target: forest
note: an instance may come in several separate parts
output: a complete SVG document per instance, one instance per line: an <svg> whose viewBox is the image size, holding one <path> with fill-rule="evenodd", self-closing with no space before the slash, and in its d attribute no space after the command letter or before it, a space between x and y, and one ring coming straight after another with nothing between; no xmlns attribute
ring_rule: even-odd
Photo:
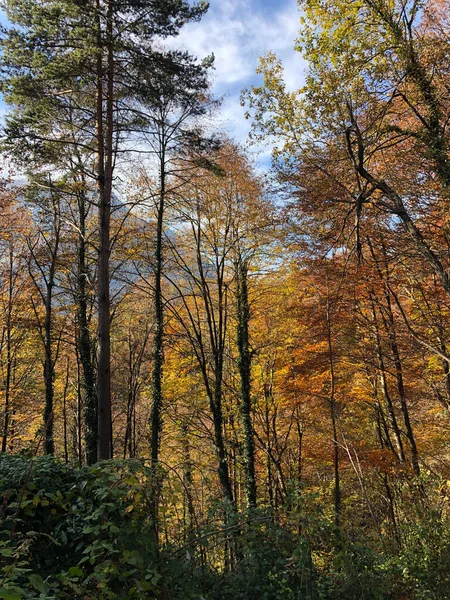
<svg viewBox="0 0 450 600"><path fill-rule="evenodd" d="M272 50L260 57L255 83L241 91L241 105L251 129L247 140L235 139L221 125L222 100L213 93L215 55L198 57L175 41L206 16L209 3L184 0L1 0L0 91L3 103L0 142L0 599L309 600L450 600L450 0L298 0L298 34L291 47L306 63L302 86L294 90L287 83L285 62ZM270 166L257 158L261 151L271 153Z"/></svg>

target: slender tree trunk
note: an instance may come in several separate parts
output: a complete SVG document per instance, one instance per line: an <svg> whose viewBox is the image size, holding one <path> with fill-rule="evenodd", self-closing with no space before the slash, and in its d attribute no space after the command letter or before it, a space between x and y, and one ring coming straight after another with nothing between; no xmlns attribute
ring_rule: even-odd
<svg viewBox="0 0 450 600"><path fill-rule="evenodd" d="M150 441L151 458L153 473L151 501L150 509L155 531L156 543L158 543L158 513L162 482L159 467L159 456L162 427L162 409L163 401L162 386L164 351L163 346L164 322L162 288L163 244L163 232L166 186L166 166L164 124L162 124L159 134L160 149L159 162L159 175L160 181L159 200L157 208L157 223L154 262L154 292L153 303L154 325L152 381L152 407L150 417L151 436Z"/></svg>
<svg viewBox="0 0 450 600"><path fill-rule="evenodd" d="M398 547L400 547L400 540L395 512L394 500L387 473L383 472L382 476L387 498L389 513L392 523L394 534ZM376 412L377 418L377 431L380 444L382 449L386 447L386 440L390 450L392 450L392 444L388 435L385 440L383 435L382 420L384 421L384 418L381 407L378 403ZM387 433L385 429L385 435Z"/></svg>
<svg viewBox="0 0 450 600"><path fill-rule="evenodd" d="M12 359L12 319L13 297L14 282L13 271L13 246L11 242L9 247L8 296L8 300L6 320L6 367L5 390L4 418L3 427L2 444L1 451L6 453L10 422L11 400Z"/></svg>
<svg viewBox="0 0 450 600"><path fill-rule="evenodd" d="M76 353L77 367L77 391L76 414L74 434L75 442L75 455L78 456L78 461L80 468L83 464L82 441L82 417L83 407L82 386L82 382L80 364L80 359L79 355L78 348Z"/></svg>
<svg viewBox="0 0 450 600"><path fill-rule="evenodd" d="M411 460L414 472L419 476L420 470L417 446L410 419L404 384L402 364L398 345L394 317L391 304L391 300L388 288L386 292L387 313L388 319L387 326L391 349L394 361L396 382L400 401L400 405L406 430L406 435L409 443L411 454Z"/></svg>
<svg viewBox="0 0 450 600"><path fill-rule="evenodd" d="M224 348L226 332L226 291L224 291L223 272L225 261L222 261L222 267L219 266L219 262L216 255L216 276L218 305L217 310L217 315L214 315L214 307L211 300L211 292L204 270L201 244L202 234L200 210L197 206L196 241L196 256L200 282L200 286L205 308L207 326L213 362L214 381L212 385L207 370L207 362L203 345L201 351L202 358L200 362L204 381L208 396L213 420L215 449L218 462L218 475L224 500L228 501L234 507L233 493L224 441L222 398Z"/></svg>
<svg viewBox="0 0 450 600"><path fill-rule="evenodd" d="M381 243L384 266L384 271L380 266L372 246L369 241L371 251L379 276L385 287L384 293L386 304L384 310L380 311L383 318L383 322L390 342L390 346L395 368L395 376L402 415L411 452L411 461L415 474L420 475L418 452L410 419L404 384L402 364L397 339L396 326L392 307L390 287L390 281L389 266L386 248L383 240Z"/></svg>
<svg viewBox="0 0 450 600"><path fill-rule="evenodd" d="M397 456L401 463L405 463L405 456L401 434L396 417L393 403L389 391L387 383L386 374L381 344L381 340L379 331L377 317L373 296L371 293L372 313L374 325L377 357L380 376L381 389L386 403L394 435L395 442L397 450Z"/></svg>
<svg viewBox="0 0 450 600"><path fill-rule="evenodd" d="M123 450L123 458L126 459L128 453L129 458L132 458L133 451L132 448L132 438L133 416L134 413L133 404L132 384L129 380L129 385L127 397L127 403L126 424L124 441Z"/></svg>
<svg viewBox="0 0 450 600"><path fill-rule="evenodd" d="M394 447L392 442L388 425L385 415L383 407L379 401L377 391L375 391L374 396L377 403L375 408L377 417L377 429L380 441L382 447L387 447L394 455L398 459L399 457Z"/></svg>
<svg viewBox="0 0 450 600"><path fill-rule="evenodd" d="M237 330L238 364L240 379L240 406L244 437L243 444L243 459L245 474L245 483L247 506L252 509L256 506L257 496L255 470L255 449L251 408L251 353L249 345L249 329L250 313L248 297L248 266L245 260L239 258L237 265Z"/></svg>
<svg viewBox="0 0 450 600"><path fill-rule="evenodd" d="M275 511L275 502L273 490L272 459L272 451L270 419L269 403L269 399L271 396L271 387L266 382L264 385L264 398L265 402L264 407L264 420L266 432L266 442L265 446L266 456L266 485L270 507Z"/></svg>
<svg viewBox="0 0 450 600"><path fill-rule="evenodd" d="M68 438L67 415L67 396L69 384L69 380L70 364L69 356L67 356L66 367L66 374L63 395L63 434L64 454L64 458L66 465L68 462Z"/></svg>
<svg viewBox="0 0 450 600"><path fill-rule="evenodd" d="M183 480L186 510L185 519L185 525L186 541L191 540L195 524L195 513L193 499L193 480L191 452L187 425L183 425L182 430L183 467Z"/></svg>
<svg viewBox="0 0 450 600"><path fill-rule="evenodd" d="M45 353L44 370L45 392L44 426L45 428L45 453L54 455L53 420L54 388L54 369L52 353L52 306L53 278L51 278L47 286L47 293L45 306L44 341Z"/></svg>
<svg viewBox="0 0 450 600"><path fill-rule="evenodd" d="M162 423L162 407L163 399L162 394L163 356L163 342L164 324L162 288L163 242L163 231L166 185L165 160L165 145L164 132L161 132L160 167L160 184L159 203L157 209L157 225L155 251L154 282L155 287L153 300L154 324L152 387L151 436L151 457L154 468L158 464Z"/></svg>
<svg viewBox="0 0 450 600"><path fill-rule="evenodd" d="M330 395L329 399L330 407L330 414L332 423L333 439L333 457L334 479L334 518L336 530L339 533L341 522L341 491L339 465L340 458L339 453L339 447L337 427L337 409L335 393L335 377L334 356L332 340L331 313L330 298L327 279L326 315L327 337L330 377Z"/></svg>
<svg viewBox="0 0 450 600"><path fill-rule="evenodd" d="M45 405L43 418L45 431L45 442L44 447L47 454L53 455L55 450L54 443L54 381L55 375L53 351L53 294L55 283L55 278L60 237L60 210L58 201L53 198L53 211L54 243L51 252L51 258L48 276L45 280L46 284L46 290L44 301L45 313L43 331L44 350L45 354L44 365Z"/></svg>
<svg viewBox="0 0 450 600"><path fill-rule="evenodd" d="M112 0L108 0L106 14L106 47L107 61L106 120L106 127L104 127L103 70L103 45L101 29L100 1L97 0L98 55L97 66L97 168L99 215L99 246L98 269L98 336L99 348L97 386L98 400L98 460L110 459L112 455L111 377L110 366L110 278L109 270L110 254L110 228L112 185L113 153L113 104L114 96L113 81L114 71L113 67Z"/></svg>
<svg viewBox="0 0 450 600"><path fill-rule="evenodd" d="M97 460L97 439L98 435L97 398L95 386L95 374L93 360L92 343L89 328L87 288L88 274L86 255L86 199L83 192L78 199L79 217L78 260L78 320L79 324L78 345L80 361L82 366L83 374L84 404L86 459L88 465L94 464Z"/></svg>
<svg viewBox="0 0 450 600"><path fill-rule="evenodd" d="M300 485L302 483L303 467L303 441L304 431L299 409L297 408L296 422L298 443L297 468L297 480Z"/></svg>
<svg viewBox="0 0 450 600"><path fill-rule="evenodd" d="M447 356L447 346L445 340L445 316L443 312L443 308L441 302L437 299L438 314L436 318L436 325L438 332L437 338L439 345L439 350L443 356ZM450 414L450 365L448 361L443 359L441 362L442 368L444 375L444 380L445 396L442 396L438 390L436 390L438 399ZM435 287L436 285L436 279L435 281ZM432 312L431 308L429 312Z"/></svg>
<svg viewBox="0 0 450 600"><path fill-rule="evenodd" d="M210 401L210 406L213 418L215 446L216 453L218 461L218 474L224 499L230 503L230 505L234 505L232 486L229 473L229 469L225 447L223 431L222 393L222 385L223 363L221 358L216 359L215 378L214 394Z"/></svg>

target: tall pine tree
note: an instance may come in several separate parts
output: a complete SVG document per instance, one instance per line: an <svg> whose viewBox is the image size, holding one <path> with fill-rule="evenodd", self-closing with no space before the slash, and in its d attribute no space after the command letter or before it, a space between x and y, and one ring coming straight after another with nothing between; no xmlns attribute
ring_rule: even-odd
<svg viewBox="0 0 450 600"><path fill-rule="evenodd" d="M176 35L186 23L201 18L209 6L204 2L191 6L184 0L6 0L5 7L10 26L3 28L1 44L4 62L1 71L1 89L6 101L11 107L4 131L4 145L14 157L33 169L38 165L53 165L63 169L75 163L67 158L75 152L82 155L81 168L85 176L95 183L99 222L98 257L98 339L97 408L86 413L98 419L97 459L110 459L112 452L112 433L110 379L110 280L109 263L111 247L110 231L111 203L114 196L114 173L120 153L140 142L141 136L153 128L150 107L160 101L161 90L175 94L204 91L207 87L207 70L212 61L208 59L200 63L186 51L161 49L161 40ZM86 423L87 430L95 430L94 423ZM93 456L92 447L87 455Z"/></svg>

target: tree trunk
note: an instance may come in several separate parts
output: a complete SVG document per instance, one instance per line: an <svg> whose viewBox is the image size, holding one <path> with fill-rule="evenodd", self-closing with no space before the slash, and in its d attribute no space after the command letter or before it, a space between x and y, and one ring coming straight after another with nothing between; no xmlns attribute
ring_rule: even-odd
<svg viewBox="0 0 450 600"><path fill-rule="evenodd" d="M70 364L69 356L67 356L66 365L66 374L63 395L63 435L64 455L64 459L67 465L69 457L68 450L68 439L67 416L67 396L69 384L69 380Z"/></svg>
<svg viewBox="0 0 450 600"><path fill-rule="evenodd" d="M46 284L46 291L44 299L45 314L43 332L44 350L45 354L44 365L45 401L44 416L45 440L44 446L46 454L54 455L54 381L55 375L53 351L53 292L55 284L55 278L60 238L60 222L59 203L52 198L53 202L54 235L55 235L53 247L51 251L51 259L48 276L45 280Z"/></svg>
<svg viewBox="0 0 450 600"><path fill-rule="evenodd" d="M13 246L10 241L9 253L8 290L8 300L6 320L6 367L5 390L4 418L3 427L2 444L1 451L6 453L9 432L11 404L11 397L12 361L12 319L13 297Z"/></svg>
<svg viewBox="0 0 450 600"><path fill-rule="evenodd" d="M401 409L406 430L406 434L409 444L411 452L411 460L414 472L419 476L420 470L417 446L410 419L404 384L402 364L399 351L395 327L395 323L391 305L389 292L387 290L386 294L388 314L388 324L389 329L388 333L390 340L391 350L394 358L395 374Z"/></svg>
<svg viewBox="0 0 450 600"><path fill-rule="evenodd" d="M210 406L213 418L215 447L218 463L218 474L224 499L230 503L230 505L234 505L233 491L229 474L229 468L226 453L223 432L222 394L222 384L223 368L222 359L219 359L216 363L214 394L210 400Z"/></svg>
<svg viewBox="0 0 450 600"><path fill-rule="evenodd" d="M80 360L83 372L84 406L86 460L88 465L94 464L97 460L97 437L98 433L97 412L97 396L95 386L95 374L93 360L92 345L89 328L88 307L87 289L88 273L86 254L86 199L83 192L78 199L79 218L78 259L78 295L77 293L79 331L77 340Z"/></svg>
<svg viewBox="0 0 450 600"><path fill-rule="evenodd" d="M401 434L398 424L391 396L390 395L387 383L385 366L382 351L381 342L373 295L371 293L372 313L374 324L376 347L376 351L380 376L381 389L386 403L394 435L397 452L397 456L400 462L405 462L405 456Z"/></svg>
<svg viewBox="0 0 450 600"><path fill-rule="evenodd" d="M370 246L371 250L380 279L384 283L385 289L384 293L386 304L385 310L382 313L383 321L389 340L395 368L395 376L400 403L401 410L406 430L406 435L409 443L411 454L411 461L415 474L420 475L418 452L410 419L404 384L402 364L398 345L395 321L391 301L389 267L387 253L383 240L381 244L384 264L384 273L381 269L377 260L372 246Z"/></svg>
<svg viewBox="0 0 450 600"><path fill-rule="evenodd" d="M160 185L159 204L157 208L157 223L154 270L154 283L155 287L153 300L154 320L154 338L152 382L151 440L151 457L154 468L158 464L162 422L162 405L163 399L162 395L163 353L163 335L164 331L163 314L162 281L162 270L163 256L162 251L163 231L166 185L165 160L165 147L164 131L161 135L160 174Z"/></svg>
<svg viewBox="0 0 450 600"><path fill-rule="evenodd" d="M77 392L76 415L74 433L74 446L75 454L78 458L78 463L81 468L83 463L82 444L82 411L83 407L82 388L80 369L80 359L78 351L76 356L77 364Z"/></svg>
<svg viewBox="0 0 450 600"><path fill-rule="evenodd" d="M54 368L52 352L52 299L54 282L52 273L50 276L47 287L45 306L44 341L45 358L44 365L45 399L44 419L45 437L45 452L50 455L54 455L53 420L54 388Z"/></svg>
<svg viewBox="0 0 450 600"><path fill-rule="evenodd" d="M248 266L245 260L239 258L237 265L237 329L238 363L240 378L240 388L241 396L240 408L244 435L243 446L243 459L245 474L245 482L247 505L251 509L256 506L257 496L255 472L255 449L251 408L251 354L249 346L249 327L250 313L248 297Z"/></svg>
<svg viewBox="0 0 450 600"><path fill-rule="evenodd" d="M330 297L327 279L326 315L327 338L330 378L330 393L329 398L331 422L332 422L333 442L333 458L334 480L334 519L338 541L340 539L341 511L341 494L339 464L340 459L339 452L339 447L337 427L337 410L335 392L335 377L334 356L332 340L331 315Z"/></svg>
<svg viewBox="0 0 450 600"><path fill-rule="evenodd" d="M126 459L128 452L128 457L131 458L133 457L133 426L134 404L134 398L133 396L131 376L130 374L128 383L127 404L126 421L125 434L124 438L123 453L123 458Z"/></svg>
<svg viewBox="0 0 450 600"><path fill-rule="evenodd" d="M192 538L195 525L195 513L193 499L193 482L192 463L188 431L188 427L185 423L182 427L182 440L183 462L183 477L185 506L185 541L190 541Z"/></svg>
<svg viewBox="0 0 450 600"><path fill-rule="evenodd" d="M98 57L97 62L97 174L98 188L99 216L98 296L98 340L99 346L97 383L98 403L98 460L108 459L112 458L112 431L110 374L110 277L109 272L110 250L110 224L112 189L113 147L113 73L112 0L108 0L106 18L107 83L106 106L106 127L104 127L103 101L103 44L101 31L100 2L97 0Z"/></svg>

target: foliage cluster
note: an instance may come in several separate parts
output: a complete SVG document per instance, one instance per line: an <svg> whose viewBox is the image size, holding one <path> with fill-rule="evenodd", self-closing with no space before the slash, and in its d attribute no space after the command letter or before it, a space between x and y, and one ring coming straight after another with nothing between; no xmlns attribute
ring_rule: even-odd
<svg viewBox="0 0 450 600"><path fill-rule="evenodd" d="M315 510L297 509L292 501L283 521L266 510L259 509L237 517L230 516L227 526L217 527L211 522L200 529L176 540L168 540L157 552L149 508L150 470L142 461L108 461L92 467L72 468L52 458L2 454L0 458L0 491L2 498L2 524L0 541L1 573L0 599L11 600L26 598L69 598L130 599L139 598L227 600L401 600L443 600L449 597L450 525L442 516L430 511L401 530L402 541L399 550L387 541L382 544L356 536L337 539L334 527L321 508L317 498L308 498L306 504L315 503ZM215 547L225 540L235 548L233 563L224 566L214 560Z"/></svg>

